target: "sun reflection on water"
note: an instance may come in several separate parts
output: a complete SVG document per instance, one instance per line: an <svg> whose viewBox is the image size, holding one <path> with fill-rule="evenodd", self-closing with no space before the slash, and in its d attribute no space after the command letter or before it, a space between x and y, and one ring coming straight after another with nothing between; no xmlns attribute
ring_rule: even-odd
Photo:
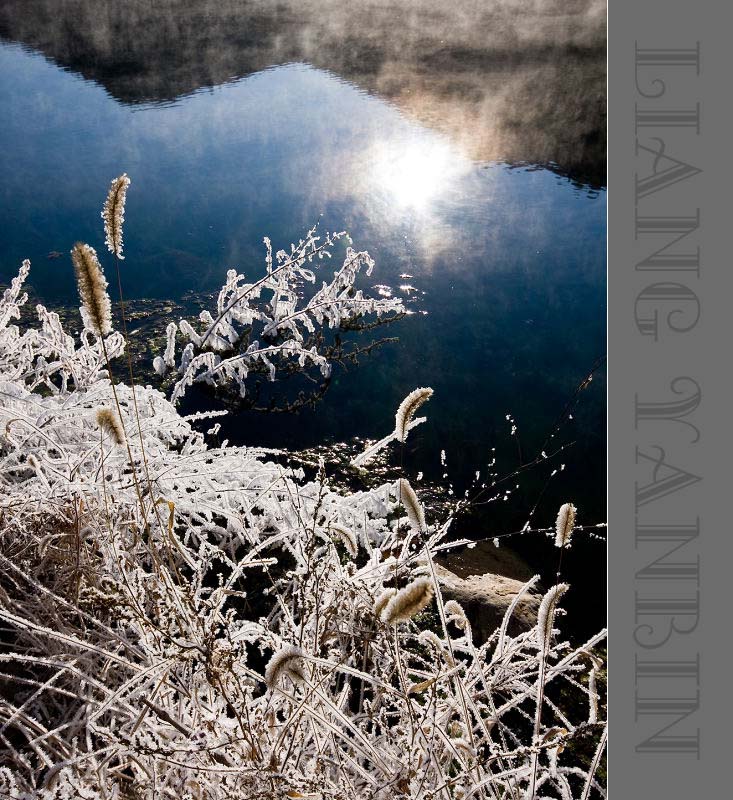
<svg viewBox="0 0 733 800"><path fill-rule="evenodd" d="M469 162L456 153L448 143L434 137L424 138L412 138L395 141L381 141L374 145L369 159L370 163L369 172L372 186L392 205L403 211L424 212L431 208L469 168Z"/></svg>

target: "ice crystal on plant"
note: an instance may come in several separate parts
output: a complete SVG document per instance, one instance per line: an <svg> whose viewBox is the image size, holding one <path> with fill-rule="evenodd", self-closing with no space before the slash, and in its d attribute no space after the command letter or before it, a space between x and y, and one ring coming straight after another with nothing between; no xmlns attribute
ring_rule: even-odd
<svg viewBox="0 0 733 800"><path fill-rule="evenodd" d="M396 415L395 434L397 441L404 443L406 440L410 425L416 412L423 404L429 400L433 393L432 388L421 387L416 389L408 395L402 402L398 408Z"/></svg>
<svg viewBox="0 0 733 800"><path fill-rule="evenodd" d="M123 252L123 225L127 190L130 184L130 178L125 173L112 180L108 194L101 213L104 223L105 243L109 251L119 259L124 259Z"/></svg>
<svg viewBox="0 0 733 800"><path fill-rule="evenodd" d="M401 299L365 296L355 285L360 273L371 274L375 264L367 252L347 247L342 265L308 297L301 296L300 286L316 284L315 260L331 257L334 247L346 234L336 233L318 237L314 228L288 251L280 250L273 256L271 241L266 238L265 275L250 282L244 274L229 270L213 311L201 311L197 328L187 320L180 321L178 331L184 342L182 354L176 370L178 374L172 397L174 402L180 400L193 383L203 383L215 387L234 387L241 398L246 397L249 376L262 373L271 383L279 372L286 375L296 369L303 371L314 367L326 381L330 376L334 360L342 357L338 345L327 347L320 344L319 331L337 332L356 330L371 324L365 320L388 321L406 313ZM176 331L169 327L165 354L155 360L155 368L161 375L174 366Z"/></svg>
<svg viewBox="0 0 733 800"><path fill-rule="evenodd" d="M105 278L95 250L89 245L79 242L74 245L71 255L77 280L79 292L82 303L81 311L85 327L99 337L107 336L112 330L111 304L107 290L107 282Z"/></svg>
<svg viewBox="0 0 733 800"><path fill-rule="evenodd" d="M27 261L0 298L0 621L7 635L0 662L3 679L0 792L15 798L195 798L249 800L266 797L364 798L488 798L525 796L532 783L544 797L604 796L595 774L606 742L595 671L586 689L578 680L604 631L576 648L553 643L553 621L565 584L547 592L537 626L512 637L508 627L522 592L514 598L499 628L482 643L474 642L467 616L456 602L443 601L439 582L424 574L447 541L450 517L427 530L421 505L406 478L363 491L335 489L322 469L315 479L275 462L267 451L249 447L209 446L195 424L211 415L203 411L185 418L158 389L110 384L109 366L125 349L121 335L94 336L94 308L79 338L66 333L57 315L38 305L36 325L21 329L19 322L30 265ZM307 325L336 325L354 310L351 278L357 263L370 270L367 256L356 254L321 291L318 308L291 296L294 274L309 280L308 258L322 255L312 236L285 254L269 252L265 279L257 286L232 273L214 314L204 316L202 328L175 326L158 367L175 363L175 336L183 335L179 381L208 380L246 384L248 370L279 346L284 358L311 360L298 347ZM594 731L599 741L591 765L568 762L552 728L563 727L562 742ZM559 682L588 698L589 710L561 709L537 689ZM227 352L254 322L273 336L269 344L248 342L237 362ZM116 426L143 432L117 448L100 435L100 422L112 436ZM267 285L269 310L238 300L255 296ZM359 297L359 308L388 312L381 302ZM420 539L419 559L408 545Z"/></svg>
<svg viewBox="0 0 733 800"><path fill-rule="evenodd" d="M125 434L120 420L116 413L110 409L106 408L102 408L97 411L96 417L97 423L102 430L112 439L115 444L123 444L125 440Z"/></svg>
<svg viewBox="0 0 733 800"><path fill-rule="evenodd" d="M302 683L305 679L303 657L303 651L296 646L288 645L275 653L268 663L265 672L265 682L270 689L275 689L278 685L281 678L286 676L294 683Z"/></svg>
<svg viewBox="0 0 733 800"><path fill-rule="evenodd" d="M389 601L381 613L381 620L389 625L395 625L401 622L407 622L426 607L432 600L434 593L434 588L431 579L424 577L415 580L395 594Z"/></svg>
<svg viewBox="0 0 733 800"><path fill-rule="evenodd" d="M398 493L400 501L406 511L410 525L415 531L419 533L425 530L426 524L424 510L415 492L407 479L401 478L398 482Z"/></svg>
<svg viewBox="0 0 733 800"><path fill-rule="evenodd" d="M561 507L558 513L556 524L556 530L555 543L557 547L561 548L569 546L575 525L576 509L572 503L564 503Z"/></svg>

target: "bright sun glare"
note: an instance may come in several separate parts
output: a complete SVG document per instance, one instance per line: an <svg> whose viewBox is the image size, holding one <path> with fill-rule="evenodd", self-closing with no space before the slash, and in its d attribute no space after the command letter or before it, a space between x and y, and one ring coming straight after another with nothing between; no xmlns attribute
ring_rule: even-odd
<svg viewBox="0 0 733 800"><path fill-rule="evenodd" d="M426 209L444 192L451 180L455 178L464 171L463 161L448 144L440 141L427 141L412 140L396 144L381 144L375 148L370 171L376 188L387 196L390 202L401 208L417 211Z"/></svg>

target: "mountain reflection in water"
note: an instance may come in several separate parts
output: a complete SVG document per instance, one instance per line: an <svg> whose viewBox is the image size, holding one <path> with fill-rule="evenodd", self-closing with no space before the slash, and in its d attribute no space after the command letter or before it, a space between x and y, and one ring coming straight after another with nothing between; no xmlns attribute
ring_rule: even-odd
<svg viewBox="0 0 733 800"><path fill-rule="evenodd" d="M0 38L25 44L62 66L98 83L123 104L164 102L281 64L308 62L392 103L409 116L449 136L474 160L548 164L567 176L596 185L605 184L605 3L598 0L502 0L485 2L429 0L422 2L371 0L347 4L340 0L165 0L151 4L148 0L5 0L0 6Z"/></svg>

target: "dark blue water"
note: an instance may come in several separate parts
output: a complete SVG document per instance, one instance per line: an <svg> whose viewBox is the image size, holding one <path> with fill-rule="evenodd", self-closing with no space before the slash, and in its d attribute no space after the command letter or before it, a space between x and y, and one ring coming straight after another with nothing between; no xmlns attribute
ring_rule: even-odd
<svg viewBox="0 0 733 800"><path fill-rule="evenodd" d="M421 123L375 93L367 93L330 72L301 63L277 66L163 103L120 103L96 82L86 80L13 43L0 44L0 283L9 281L23 258L32 259L32 289L46 303L75 303L75 286L67 252L78 238L104 251L99 211L110 179L124 171L133 179L128 197L123 281L127 297L179 299L186 291L216 291L230 266L256 276L263 267L262 236L285 248L317 221L324 230L348 229L357 248L369 250L378 264L365 289L384 284L406 297L416 312L387 332L400 337L354 370L339 375L318 410L269 420L247 414L229 424L228 433L239 441L263 445L301 447L359 436L380 437L390 429L396 404L412 389L425 384L436 389L425 424L408 452L409 467L440 475L439 452L445 449L449 473L459 489L496 454L503 473L565 443L570 449L521 475L513 498L481 520L476 535L493 535L520 525L538 500L535 524L552 524L559 502L574 500L586 524L605 520L605 394L602 369L569 411L554 439L546 440L569 399L605 349L605 190L562 176L555 168L475 160L456 139ZM591 545L580 556L603 564L603 546ZM519 428L512 437L509 413Z"/></svg>

